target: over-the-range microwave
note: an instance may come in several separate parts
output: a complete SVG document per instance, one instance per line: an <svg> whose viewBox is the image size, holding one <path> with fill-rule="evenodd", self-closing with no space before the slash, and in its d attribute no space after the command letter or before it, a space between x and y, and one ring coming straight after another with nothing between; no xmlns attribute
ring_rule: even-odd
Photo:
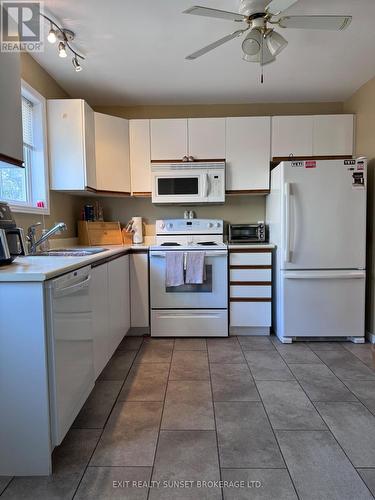
<svg viewBox="0 0 375 500"><path fill-rule="evenodd" d="M225 203L225 161L205 161L183 162L151 162L152 186L152 202L156 204L190 204L221 203Z"/></svg>

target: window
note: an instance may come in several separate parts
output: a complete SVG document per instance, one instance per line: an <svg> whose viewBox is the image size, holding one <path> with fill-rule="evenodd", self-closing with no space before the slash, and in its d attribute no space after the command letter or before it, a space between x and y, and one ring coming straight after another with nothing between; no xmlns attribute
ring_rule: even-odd
<svg viewBox="0 0 375 500"><path fill-rule="evenodd" d="M13 166L0 161L0 199L8 202L13 211L20 212L49 214L49 200L46 146L46 112L45 99L27 84L22 81L22 119L24 168Z"/></svg>

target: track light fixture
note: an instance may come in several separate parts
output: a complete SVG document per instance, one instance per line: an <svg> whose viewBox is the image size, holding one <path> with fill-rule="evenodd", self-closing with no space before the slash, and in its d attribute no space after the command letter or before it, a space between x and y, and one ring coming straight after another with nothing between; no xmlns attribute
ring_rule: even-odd
<svg viewBox="0 0 375 500"><path fill-rule="evenodd" d="M50 29L47 38L47 40L52 44L56 43L57 39L56 31L51 23Z"/></svg>
<svg viewBox="0 0 375 500"><path fill-rule="evenodd" d="M76 72L80 72L83 68L78 60L85 60L85 58L75 50L72 48L71 43L75 37L75 33L70 30L63 28L50 18L44 14L40 13L41 18L42 17L50 23L50 28L47 39L52 45L58 41L58 54L60 58L67 58L68 54L67 49L73 54L72 63L73 67Z"/></svg>
<svg viewBox="0 0 375 500"><path fill-rule="evenodd" d="M72 63L74 68L76 72L78 72L82 71L82 67L79 62L76 55L72 59Z"/></svg>
<svg viewBox="0 0 375 500"><path fill-rule="evenodd" d="M67 56L66 47L64 42L60 42L58 48L58 53L60 58L66 58Z"/></svg>

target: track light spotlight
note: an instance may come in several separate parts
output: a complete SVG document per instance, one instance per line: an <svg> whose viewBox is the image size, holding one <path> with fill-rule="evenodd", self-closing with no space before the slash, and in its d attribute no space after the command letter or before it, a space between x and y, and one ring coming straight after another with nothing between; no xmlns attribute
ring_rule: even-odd
<svg viewBox="0 0 375 500"><path fill-rule="evenodd" d="M72 59L72 63L74 68L76 72L78 72L82 71L82 67L79 62L77 56L75 55Z"/></svg>
<svg viewBox="0 0 375 500"><path fill-rule="evenodd" d="M67 56L66 47L64 42L60 42L58 48L59 53L59 57L64 58L68 57Z"/></svg>

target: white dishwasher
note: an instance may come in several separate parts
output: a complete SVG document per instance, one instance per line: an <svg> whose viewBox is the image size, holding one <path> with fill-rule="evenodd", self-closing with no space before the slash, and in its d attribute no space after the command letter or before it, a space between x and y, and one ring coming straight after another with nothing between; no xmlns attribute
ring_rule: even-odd
<svg viewBox="0 0 375 500"><path fill-rule="evenodd" d="M92 309L89 290L91 266L89 266L72 272L47 282L46 286L48 337L48 359L51 427L51 439L53 447L59 445L63 439L94 386L93 338L92 319Z"/></svg>

